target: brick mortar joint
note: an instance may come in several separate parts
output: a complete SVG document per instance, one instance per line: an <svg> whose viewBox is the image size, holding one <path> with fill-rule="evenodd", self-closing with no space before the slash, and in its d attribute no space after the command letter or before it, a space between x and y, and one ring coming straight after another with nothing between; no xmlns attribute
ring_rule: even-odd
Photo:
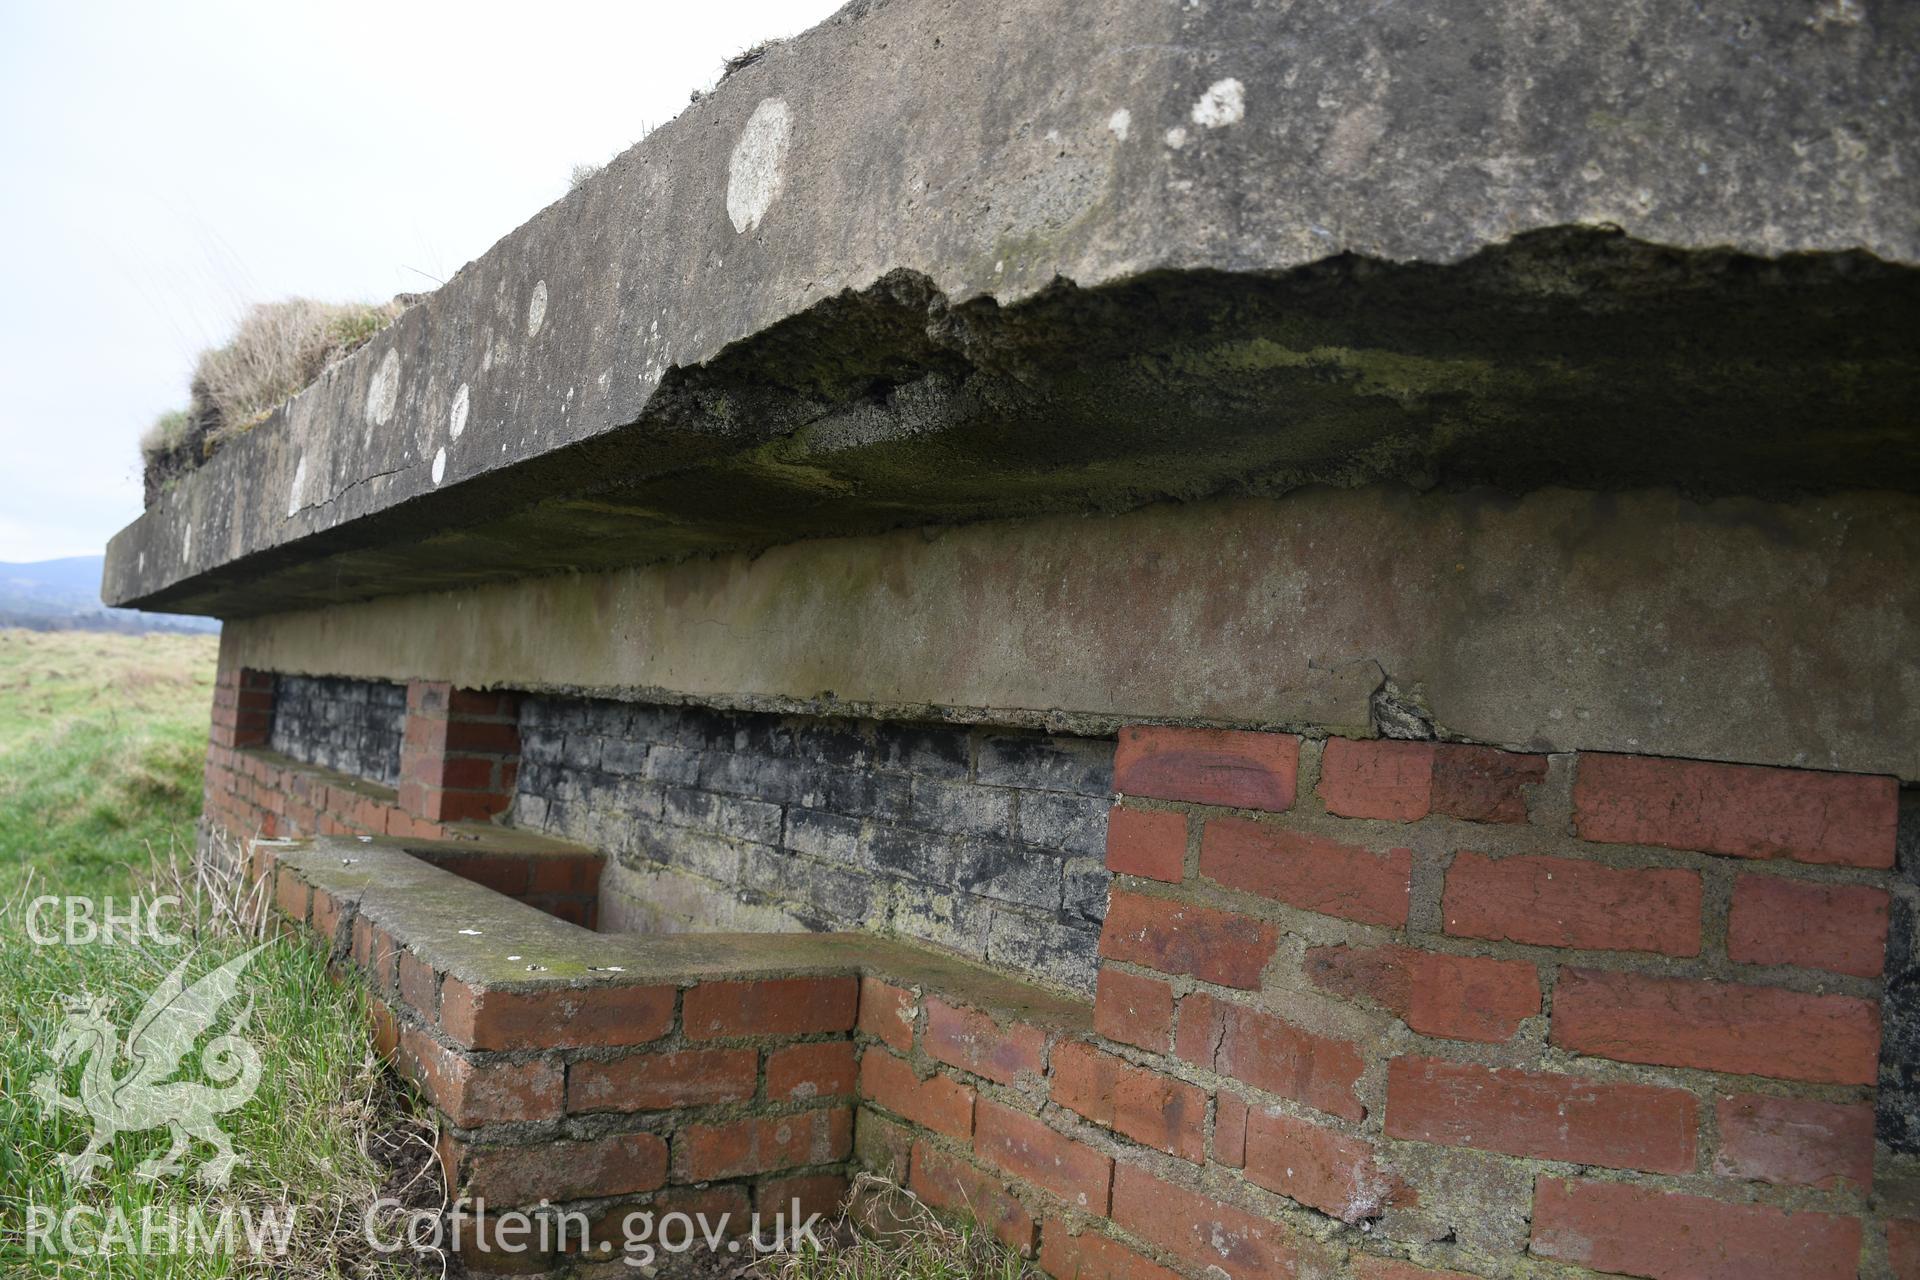
<svg viewBox="0 0 1920 1280"><path fill-rule="evenodd" d="M1642 1174L1630 1174L1617 1179L1623 1181L1658 1183L1659 1179ZM1557 1162L1535 1161L1538 1166L1556 1171L1561 1167ZM1723 1185L1716 1183L1707 1183L1709 1187L1724 1194L1725 1189ZM1703 1164L1710 1158L1709 1154L1703 1153L1700 1158ZM1715 1079L1725 1078L1716 1073L1712 1073ZM1576 1169L1582 1166L1563 1166L1570 1169ZM1232 999L1230 995L1224 998Z"/></svg>
<svg viewBox="0 0 1920 1280"><path fill-rule="evenodd" d="M1647 950L1584 948L1480 937L1345 920L1200 877L1174 884L1143 877L1115 876L1115 887L1138 897L1179 906L1192 905L1271 925L1295 936L1338 931L1351 935L1347 945L1384 946L1398 942L1434 954L1520 960L1543 968L1547 967L1599 969L1689 980L1763 986L1809 994L1834 994L1878 1001L1885 989L1884 977L1867 978L1801 965L1747 965L1714 956L1704 943L1698 955L1669 955Z"/></svg>

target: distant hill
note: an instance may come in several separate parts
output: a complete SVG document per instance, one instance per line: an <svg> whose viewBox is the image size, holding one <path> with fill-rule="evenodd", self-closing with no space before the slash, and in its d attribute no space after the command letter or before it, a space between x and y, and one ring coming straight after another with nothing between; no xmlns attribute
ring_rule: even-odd
<svg viewBox="0 0 1920 1280"><path fill-rule="evenodd" d="M62 630L214 632L220 628L217 619L106 608L99 599L104 557L80 556L29 563L0 563L0 627L17 627L43 631Z"/></svg>

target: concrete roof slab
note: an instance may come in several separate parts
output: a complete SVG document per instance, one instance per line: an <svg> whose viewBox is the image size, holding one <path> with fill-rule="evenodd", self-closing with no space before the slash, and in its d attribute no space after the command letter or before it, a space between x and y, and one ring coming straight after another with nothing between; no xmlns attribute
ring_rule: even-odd
<svg viewBox="0 0 1920 1280"><path fill-rule="evenodd" d="M1084 0L859 3L755 62L501 242L389 330L160 498L112 544L103 595L110 603L232 615L507 576L653 560L832 533L1315 482L1678 484L1727 492L1920 484L1912 359L1894 348L1917 314L1920 10L1772 2L1735 13L1642 2L1603 6L1446 3L1369 9L1311 0L1281 10Z"/></svg>

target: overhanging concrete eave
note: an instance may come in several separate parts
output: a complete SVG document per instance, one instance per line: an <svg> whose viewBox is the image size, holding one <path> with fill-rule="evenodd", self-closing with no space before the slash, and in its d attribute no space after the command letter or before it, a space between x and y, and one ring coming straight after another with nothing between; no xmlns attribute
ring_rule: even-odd
<svg viewBox="0 0 1920 1280"><path fill-rule="evenodd" d="M1351 255L1283 273L1158 272L1091 290L1062 283L1018 304L951 303L924 278L900 271L737 342L698 367L671 370L638 419L407 493L402 472L348 485L340 498L279 517L262 509L279 444L271 422L193 473L112 544L105 593L113 604L229 617L538 574L612 568L892 528L1334 485L1650 488L1765 496L1852 489L1920 490L1920 370L1901 340L1920 326L1920 274L1852 252L1774 259L1646 245L1613 232L1576 228L1534 233L1447 267L1385 264Z"/></svg>
<svg viewBox="0 0 1920 1280"><path fill-rule="evenodd" d="M111 544L102 595L110 604L231 616L519 575L605 567L866 530L1334 483L1673 486L1716 494L1920 486L1914 362L1899 340L1916 329L1920 110L1900 88L1920 73L1920 10L1877 13L1872 28L1814 27L1788 8L1738 22L1656 9L1572 14L1544 29L1524 6L1447 3L1353 18L1330 0L1265 13L1058 0L897 1L850 8L743 70L486 253L365 348L177 483ZM1809 162L1803 139L1836 130L1852 144Z"/></svg>

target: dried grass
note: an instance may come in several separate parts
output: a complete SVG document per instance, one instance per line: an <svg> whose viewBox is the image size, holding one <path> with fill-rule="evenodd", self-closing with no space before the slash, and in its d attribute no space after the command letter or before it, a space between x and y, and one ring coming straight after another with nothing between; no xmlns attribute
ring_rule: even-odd
<svg viewBox="0 0 1920 1280"><path fill-rule="evenodd" d="M760 1280L1044 1280L1038 1269L970 1222L952 1223L942 1218L910 1191L875 1174L861 1173L854 1180L845 1216L826 1233L823 1248L767 1256L752 1264L746 1273Z"/></svg>
<svg viewBox="0 0 1920 1280"><path fill-rule="evenodd" d="M200 942L214 939L265 940L269 913L267 909L267 880L250 881L244 850L224 833L215 829L203 849L189 857L169 840L169 851L163 856L147 841L148 866L141 879L140 896L146 902L169 896L180 902L185 934Z"/></svg>
<svg viewBox="0 0 1920 1280"><path fill-rule="evenodd" d="M252 307L226 345L203 353L195 370L194 387L217 413L219 425L215 435L228 435L254 426L274 409L315 380L327 367L351 353L393 322L404 308L399 304L328 304L305 298Z"/></svg>
<svg viewBox="0 0 1920 1280"><path fill-rule="evenodd" d="M236 1259L240 1274L286 1280L405 1280L449 1275L451 1256L430 1243L395 1254L377 1254L366 1240L369 1214L379 1239L399 1239L410 1213L444 1216L449 1201L436 1155L440 1126L430 1109L417 1106L389 1070L369 1052L353 1063L338 1063L313 1083L324 1091L330 1082L338 1093L313 1099L313 1109L331 1129L347 1136L360 1158L346 1167L334 1161L298 1185L257 1186L234 1197L259 1214L299 1211L300 1230L291 1238L289 1252L270 1260ZM180 900L180 931L200 946L223 940L243 946L265 941L274 931L264 880L251 882L245 845L215 830L194 857L172 847L164 857L150 844L139 896L145 902L167 895Z"/></svg>

